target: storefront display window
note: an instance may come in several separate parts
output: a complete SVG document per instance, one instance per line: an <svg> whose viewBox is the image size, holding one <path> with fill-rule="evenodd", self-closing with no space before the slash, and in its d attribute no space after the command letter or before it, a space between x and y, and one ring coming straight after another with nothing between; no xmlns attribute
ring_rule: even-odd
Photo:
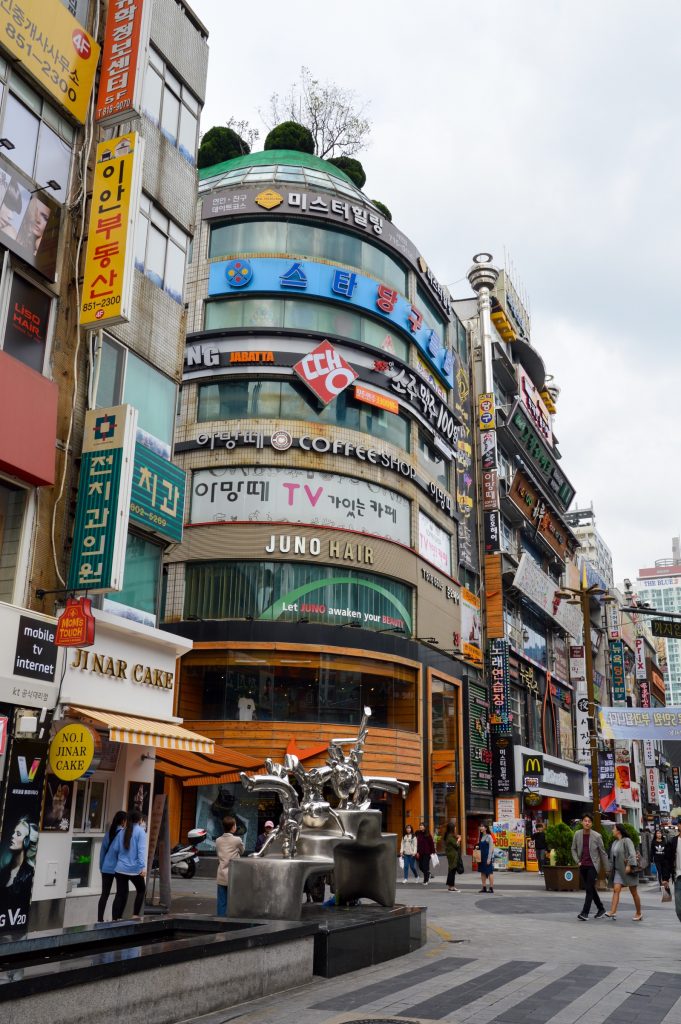
<svg viewBox="0 0 681 1024"><path fill-rule="evenodd" d="M386 325L336 303L329 303L308 299L290 299L255 297L208 301L204 308L204 330L267 329L302 329L322 335L357 341L387 353L386 358L392 355L404 361L408 360L409 343L395 332L386 329Z"/></svg>
<svg viewBox="0 0 681 1024"><path fill-rule="evenodd" d="M244 254L281 253L347 265L356 268L405 294L407 293L407 275L403 267L379 248L353 234L326 227L283 221L259 221L220 225L212 227L209 246L209 256L213 258Z"/></svg>
<svg viewBox="0 0 681 1024"><path fill-rule="evenodd" d="M47 337L52 301L51 297L15 272L12 277L8 308L2 345L5 352L31 368L42 374L44 368Z"/></svg>
<svg viewBox="0 0 681 1024"><path fill-rule="evenodd" d="M73 832L98 832L104 830L108 781L102 780L89 779L78 781L73 819Z"/></svg>
<svg viewBox="0 0 681 1024"><path fill-rule="evenodd" d="M417 670L408 666L366 658L317 652L277 652L255 651L196 652L184 661L179 714L187 720L279 721L359 724L364 706L372 707L371 726L416 731Z"/></svg>
<svg viewBox="0 0 681 1024"><path fill-rule="evenodd" d="M230 380L200 385L199 390L197 422L221 421L233 419L283 419L325 423L369 434L375 438L392 444L406 452L410 451L410 420L405 416L392 413L357 401L347 388L335 400L320 410L308 389L296 382L261 380ZM428 470L447 489L447 468L441 456L439 462L428 461ZM437 457L435 450L426 445L434 461Z"/></svg>
<svg viewBox="0 0 681 1024"><path fill-rule="evenodd" d="M27 492L0 479L0 600L11 602L13 597L16 574L19 557L22 531L26 506Z"/></svg>
<svg viewBox="0 0 681 1024"><path fill-rule="evenodd" d="M452 750L458 746L457 726L458 720L458 688L453 684L437 678L432 679L432 741L434 750Z"/></svg>
<svg viewBox="0 0 681 1024"><path fill-rule="evenodd" d="M71 845L68 877L69 889L89 888L93 855L94 841L89 838L74 838Z"/></svg>

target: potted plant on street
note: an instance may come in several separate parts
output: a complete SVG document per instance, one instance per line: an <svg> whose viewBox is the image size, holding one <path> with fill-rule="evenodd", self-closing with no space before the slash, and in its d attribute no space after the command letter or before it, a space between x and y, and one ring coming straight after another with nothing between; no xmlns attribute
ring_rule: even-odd
<svg viewBox="0 0 681 1024"><path fill-rule="evenodd" d="M546 889L550 891L577 891L580 885L579 868L573 862L571 851L574 832L566 823L560 822L549 826L546 830L546 837L547 849L554 852L551 856L552 864L547 863L544 867L544 877Z"/></svg>

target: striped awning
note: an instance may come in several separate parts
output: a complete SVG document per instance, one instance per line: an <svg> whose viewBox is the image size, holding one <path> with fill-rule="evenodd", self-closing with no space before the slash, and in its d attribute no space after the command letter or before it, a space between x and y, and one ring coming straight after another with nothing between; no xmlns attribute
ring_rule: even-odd
<svg viewBox="0 0 681 1024"><path fill-rule="evenodd" d="M214 749L209 756L203 756L197 753L187 753L178 751L156 750L156 770L182 780L182 786L196 786L217 783L240 782L239 770L263 770L262 760L254 758L240 751L223 747L216 743Z"/></svg>
<svg viewBox="0 0 681 1024"><path fill-rule="evenodd" d="M172 723L160 722L149 719L124 715L107 711L71 706L71 711L77 715L108 727L110 739L115 742L207 754L213 754L215 744L213 740Z"/></svg>

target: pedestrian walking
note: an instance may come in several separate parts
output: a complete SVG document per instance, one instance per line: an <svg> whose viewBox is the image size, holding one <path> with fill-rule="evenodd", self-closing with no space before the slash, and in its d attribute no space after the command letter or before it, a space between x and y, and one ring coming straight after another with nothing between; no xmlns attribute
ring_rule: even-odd
<svg viewBox="0 0 681 1024"><path fill-rule="evenodd" d="M597 919L605 916L606 912L596 888L596 883L601 866L607 874L609 870L609 863L601 835L592 830L593 821L590 814L585 814L582 819L582 828L576 831L573 838L571 850L574 862L579 865L581 879L585 889L585 897L582 911L577 915L579 920L584 921L588 919L592 902L596 904L597 911L595 915Z"/></svg>
<svg viewBox="0 0 681 1024"><path fill-rule="evenodd" d="M400 849L400 856L403 862L403 872L404 876L402 880L403 884L407 883L410 871L418 883L418 873L416 869L417 839L414 834L412 826L408 824L405 828L405 832L402 839Z"/></svg>
<svg viewBox="0 0 681 1024"><path fill-rule="evenodd" d="M417 842L417 851L416 856L419 868L423 876L423 885L429 885L430 873L431 858L435 853L435 846L433 837L426 827L425 822L420 822L416 838Z"/></svg>
<svg viewBox="0 0 681 1024"><path fill-rule="evenodd" d="M610 911L604 916L615 919L622 888L629 887L635 905L636 913L632 920L637 921L642 921L641 905L638 890L638 879L636 851L633 843L619 823L614 826L614 839L610 853L612 866L611 871L611 877L613 885L613 892Z"/></svg>
<svg viewBox="0 0 681 1024"><path fill-rule="evenodd" d="M681 818L676 823L677 835L672 834L666 843L663 870L663 884L668 892L670 888L670 879L674 883L674 889L675 907L677 916L681 921Z"/></svg>
<svg viewBox="0 0 681 1024"><path fill-rule="evenodd" d="M102 882L101 893L98 905L98 922L103 923L106 906L115 878L115 870L118 852L114 845L114 841L119 833L125 826L127 822L127 813L123 811L117 811L113 818L110 827L103 837L100 849L99 863Z"/></svg>
<svg viewBox="0 0 681 1024"><path fill-rule="evenodd" d="M666 842L662 830L657 827L652 838L651 851L651 861L655 866L659 888L662 889L664 872L665 852Z"/></svg>
<svg viewBox="0 0 681 1024"><path fill-rule="evenodd" d="M546 836L544 830L544 826L542 822L537 822L534 837L534 844L539 873L543 874L543 870L547 855L547 849Z"/></svg>
<svg viewBox="0 0 681 1024"><path fill-rule="evenodd" d="M456 878L461 862L461 835L457 833L455 823L450 821L446 827L444 838L444 849L448 865L448 872L446 882L447 890L451 892L457 892L461 891L456 887Z"/></svg>
<svg viewBox="0 0 681 1024"><path fill-rule="evenodd" d="M491 831L488 826L482 825L480 830L479 845L480 854L479 871L481 875L481 888L480 893L494 893L494 867L495 845Z"/></svg>
<svg viewBox="0 0 681 1024"><path fill-rule="evenodd" d="M218 860L217 879L217 905L216 914L223 917L227 915L228 901L229 869L230 862L244 853L244 847L243 840L236 835L237 823L235 818L228 815L223 818L224 834L215 840L215 849Z"/></svg>
<svg viewBox="0 0 681 1024"><path fill-rule="evenodd" d="M136 891L132 918L137 920L141 919L141 911L145 895L146 883L147 834L141 824L142 816L136 809L128 814L125 827L119 831L114 840L112 846L116 851L115 877L116 883L116 892L112 912L112 920L121 920L126 904L131 881Z"/></svg>

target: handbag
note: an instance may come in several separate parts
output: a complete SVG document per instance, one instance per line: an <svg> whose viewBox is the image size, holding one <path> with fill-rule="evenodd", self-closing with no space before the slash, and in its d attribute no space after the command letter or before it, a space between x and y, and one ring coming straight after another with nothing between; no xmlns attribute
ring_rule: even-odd
<svg viewBox="0 0 681 1024"><path fill-rule="evenodd" d="M482 859L482 855L479 847L475 847L473 851L472 858L474 864L480 864Z"/></svg>
<svg viewBox="0 0 681 1024"><path fill-rule="evenodd" d="M439 864L439 858L437 854L438 853L433 853L431 856L430 864L432 868L436 868Z"/></svg>
<svg viewBox="0 0 681 1024"><path fill-rule="evenodd" d="M460 856L459 859L456 869L456 873L459 874L463 874L465 870L462 858Z"/></svg>

